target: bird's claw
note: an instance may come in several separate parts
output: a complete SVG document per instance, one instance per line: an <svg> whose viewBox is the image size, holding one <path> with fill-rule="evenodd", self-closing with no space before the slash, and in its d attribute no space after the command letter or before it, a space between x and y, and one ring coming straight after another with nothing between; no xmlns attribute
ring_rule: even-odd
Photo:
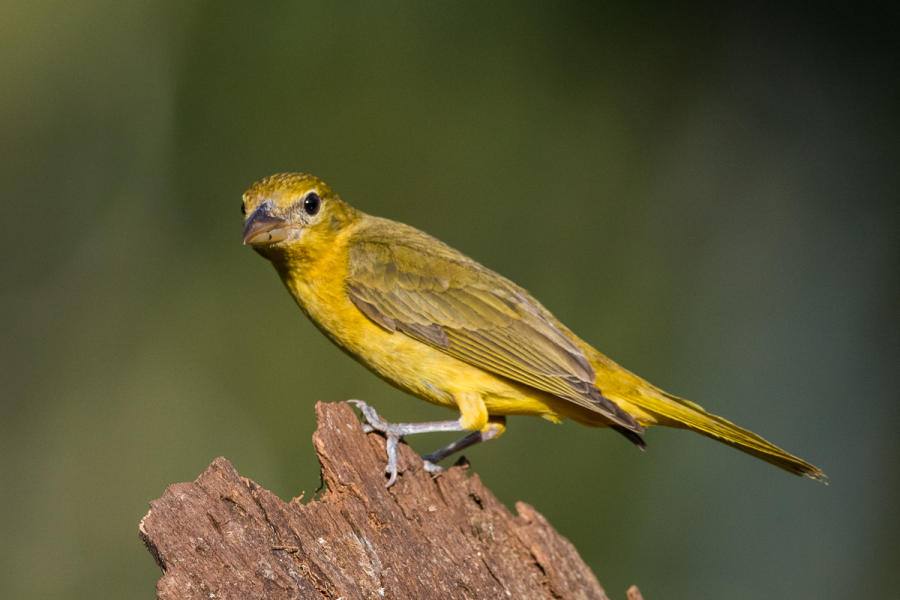
<svg viewBox="0 0 900 600"><path fill-rule="evenodd" d="M375 430L381 431L386 433L390 424L379 416L373 407L372 407L363 401L355 399L350 399L348 402L358 407L366 421L363 427L365 431L368 427L368 432Z"/></svg>
<svg viewBox="0 0 900 600"><path fill-rule="evenodd" d="M423 462L424 470L429 473L434 477L436 477L446 470L442 467L429 460L427 456L423 456Z"/></svg>
<svg viewBox="0 0 900 600"><path fill-rule="evenodd" d="M396 481L398 474L397 448L402 434L397 431L395 426L381 418L373 408L362 400L347 400L359 408L366 422L362 426L364 432L369 433L377 431L385 435L386 439L386 445L387 463L385 467L385 474L389 476L385 487L391 487Z"/></svg>
<svg viewBox="0 0 900 600"><path fill-rule="evenodd" d="M349 401L360 409L365 422L362 426L366 433L377 431L386 436L386 444L387 464L384 471L388 475L387 488L395 483L398 475L398 463L397 452L400 439L405 435L439 431L459 431L464 429L458 420L426 422L422 423L390 423L379 416L373 407L362 401L353 399ZM425 470L435 476L443 471L436 463L449 455L478 441L482 441L483 437L480 432L472 432L463 439L433 453L423 456Z"/></svg>

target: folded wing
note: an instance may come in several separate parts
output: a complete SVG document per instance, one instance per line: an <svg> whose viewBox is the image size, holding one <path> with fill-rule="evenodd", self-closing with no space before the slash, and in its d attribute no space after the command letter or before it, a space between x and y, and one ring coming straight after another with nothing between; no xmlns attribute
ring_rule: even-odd
<svg viewBox="0 0 900 600"><path fill-rule="evenodd" d="M458 359L514 381L554 395L605 415L614 424L637 433L643 431L636 421L594 387L595 373L581 350L554 326L546 310L517 285L418 230L391 223L390 237L377 226L359 233L350 245L347 291L354 304L373 321L388 330L402 333L441 350Z"/></svg>

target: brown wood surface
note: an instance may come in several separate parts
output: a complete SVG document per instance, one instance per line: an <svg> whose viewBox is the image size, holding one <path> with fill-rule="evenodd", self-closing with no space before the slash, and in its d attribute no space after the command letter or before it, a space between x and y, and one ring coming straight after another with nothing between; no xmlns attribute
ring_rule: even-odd
<svg viewBox="0 0 900 600"><path fill-rule="evenodd" d="M140 536L164 572L157 585L157 597L166 600L193 598L207 600L268 598L389 599L443 598L458 599L604 599L608 597L570 542L558 534L541 514L520 501L514 515L464 467L453 467L435 479L423 470L421 460L405 443L400 445L401 476L391 489L384 488L385 441L379 434L365 434L349 404L317 404L318 427L313 440L320 461L325 490L321 497L304 505L297 499L287 503L251 480L241 477L227 459L217 458L194 482L169 485L162 497L153 501L140 526Z"/></svg>

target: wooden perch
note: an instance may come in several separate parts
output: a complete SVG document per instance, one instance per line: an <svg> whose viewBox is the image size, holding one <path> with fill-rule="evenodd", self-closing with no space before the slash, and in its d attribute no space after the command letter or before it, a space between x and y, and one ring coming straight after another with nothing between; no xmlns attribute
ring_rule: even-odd
<svg viewBox="0 0 900 600"><path fill-rule="evenodd" d="M473 475L457 465L435 479L422 468L422 460L404 443L399 448L401 475L392 488L384 488L384 439L377 434L366 434L349 404L317 404L318 429L312 438L322 467L324 495L306 505L295 499L287 503L251 480L241 477L227 460L219 457L192 483L172 484L150 507L139 528L141 538L164 573L157 585L157 597L162 600L204 599L415 599L420 598L465 599L607 599L603 589L570 542L558 534L541 514L525 503L516 503L516 517Z"/></svg>

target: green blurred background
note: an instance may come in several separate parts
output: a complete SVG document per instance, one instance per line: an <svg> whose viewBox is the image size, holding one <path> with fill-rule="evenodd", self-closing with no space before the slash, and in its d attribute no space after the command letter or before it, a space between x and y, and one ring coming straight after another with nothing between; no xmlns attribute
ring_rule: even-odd
<svg viewBox="0 0 900 600"><path fill-rule="evenodd" d="M2 376L2 597L151 597L159 570L137 538L137 522L169 483L194 479L218 454L287 500L320 482L311 445L314 401L365 398L394 420L446 418L451 414L399 394L344 356L305 321L268 264L240 243L240 194L256 178L287 169L322 175L349 203L421 227L526 287L573 329L619 362L664 387L754 430L822 467L832 478L828 487L797 478L697 435L651 429L645 454L608 432L514 417L504 439L467 452L474 469L504 502L529 501L574 543L614 599L636 582L648 598L803 598L894 597L900 582L900 481L898 169L900 132L896 5L811 10L660 7L594 3L366 2L346 3L94 2L5 2L0 9L0 140L3 199ZM423 452L449 439L436 437L412 441Z"/></svg>

